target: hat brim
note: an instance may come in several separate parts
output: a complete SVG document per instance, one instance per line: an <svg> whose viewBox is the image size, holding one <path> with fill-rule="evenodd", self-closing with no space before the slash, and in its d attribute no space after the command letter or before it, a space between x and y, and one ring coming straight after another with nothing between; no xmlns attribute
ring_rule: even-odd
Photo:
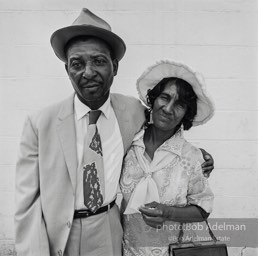
<svg viewBox="0 0 258 256"><path fill-rule="evenodd" d="M149 89L153 89L163 78L174 77L180 78L188 82L192 87L194 91L197 96L197 113L193 121L193 126L197 126L206 123L214 115L215 107L213 101L206 91L206 86L205 82L203 78L200 74L193 71L187 66L183 64L172 61L166 60L162 60L151 66L141 75L137 81L137 90L139 94L140 99L147 105L148 105L146 97Z"/></svg>
<svg viewBox="0 0 258 256"><path fill-rule="evenodd" d="M59 59L66 63L67 61L65 50L65 47L69 40L75 37L80 36L93 36L101 39L105 41L111 48L115 58L119 61L123 58L126 50L126 46L123 40L118 36L114 33L105 29L100 28L90 25L73 25L71 26L62 28L54 32L51 37L50 41L56 55Z"/></svg>

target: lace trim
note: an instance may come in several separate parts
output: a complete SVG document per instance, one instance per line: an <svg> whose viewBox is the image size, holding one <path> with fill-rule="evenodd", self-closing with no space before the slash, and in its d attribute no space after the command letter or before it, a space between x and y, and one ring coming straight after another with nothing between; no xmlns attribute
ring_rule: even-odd
<svg viewBox="0 0 258 256"><path fill-rule="evenodd" d="M163 197L166 192L167 188L170 184L171 180L171 176L174 170L173 167L177 165L180 159L180 157L178 156L176 156L171 163L169 163L166 167L162 168L162 171L166 174L164 180L164 182L160 189L160 197Z"/></svg>
<svg viewBox="0 0 258 256"><path fill-rule="evenodd" d="M140 177L142 176L142 171L138 162L137 161L136 157L134 154L130 154L130 156L131 160L128 160L123 168L124 172L120 181L121 189L122 192L128 194L126 193L131 193L135 187L138 183L139 182L139 177ZM139 176L131 176L130 171L131 167L134 171L134 173L139 173ZM138 171L135 171L136 170Z"/></svg>

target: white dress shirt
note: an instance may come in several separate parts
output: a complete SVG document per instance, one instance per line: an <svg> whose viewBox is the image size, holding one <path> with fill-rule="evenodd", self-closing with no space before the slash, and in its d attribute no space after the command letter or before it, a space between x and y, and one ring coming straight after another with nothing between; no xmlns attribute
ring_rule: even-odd
<svg viewBox="0 0 258 256"><path fill-rule="evenodd" d="M103 205L110 203L116 196L119 186L119 180L121 172L122 162L124 153L123 143L118 123L113 109L109 97L107 101L99 108L102 112L96 124L101 138L102 146L104 167L105 187L105 192ZM76 196L75 205L76 209L85 209L83 194L83 171L82 167L84 163L82 163L83 159L84 145L85 136L87 135L87 131L89 123L89 112L91 109L80 101L76 95L75 96L74 100L75 118L76 138L77 144L77 154L78 166L77 173Z"/></svg>

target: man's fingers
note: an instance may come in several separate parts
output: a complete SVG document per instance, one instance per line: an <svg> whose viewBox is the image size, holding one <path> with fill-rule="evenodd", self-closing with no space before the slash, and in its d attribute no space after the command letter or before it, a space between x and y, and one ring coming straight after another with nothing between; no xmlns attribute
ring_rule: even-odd
<svg viewBox="0 0 258 256"><path fill-rule="evenodd" d="M203 174L207 179L209 177L213 169L214 168L207 167L205 168L203 168Z"/></svg>
<svg viewBox="0 0 258 256"><path fill-rule="evenodd" d="M205 154L204 159L207 160L211 159L211 155L207 154Z"/></svg>
<svg viewBox="0 0 258 256"><path fill-rule="evenodd" d="M209 173L205 173L203 174L205 178L209 178L210 174Z"/></svg>
<svg viewBox="0 0 258 256"><path fill-rule="evenodd" d="M206 161L202 163L202 167L206 167L213 166L213 162L212 158L209 158L209 160L204 160Z"/></svg>

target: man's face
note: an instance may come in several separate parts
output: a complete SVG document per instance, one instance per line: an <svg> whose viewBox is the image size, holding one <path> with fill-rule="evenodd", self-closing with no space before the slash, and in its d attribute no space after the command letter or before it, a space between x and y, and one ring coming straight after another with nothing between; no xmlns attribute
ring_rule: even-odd
<svg viewBox="0 0 258 256"><path fill-rule="evenodd" d="M86 102L103 101L105 102L109 94L110 88L113 82L113 78L116 74L118 65L116 60L112 60L110 50L107 44L101 40L94 38L90 38L82 41L77 41L70 45L67 51L67 72L74 88L75 92Z"/></svg>

